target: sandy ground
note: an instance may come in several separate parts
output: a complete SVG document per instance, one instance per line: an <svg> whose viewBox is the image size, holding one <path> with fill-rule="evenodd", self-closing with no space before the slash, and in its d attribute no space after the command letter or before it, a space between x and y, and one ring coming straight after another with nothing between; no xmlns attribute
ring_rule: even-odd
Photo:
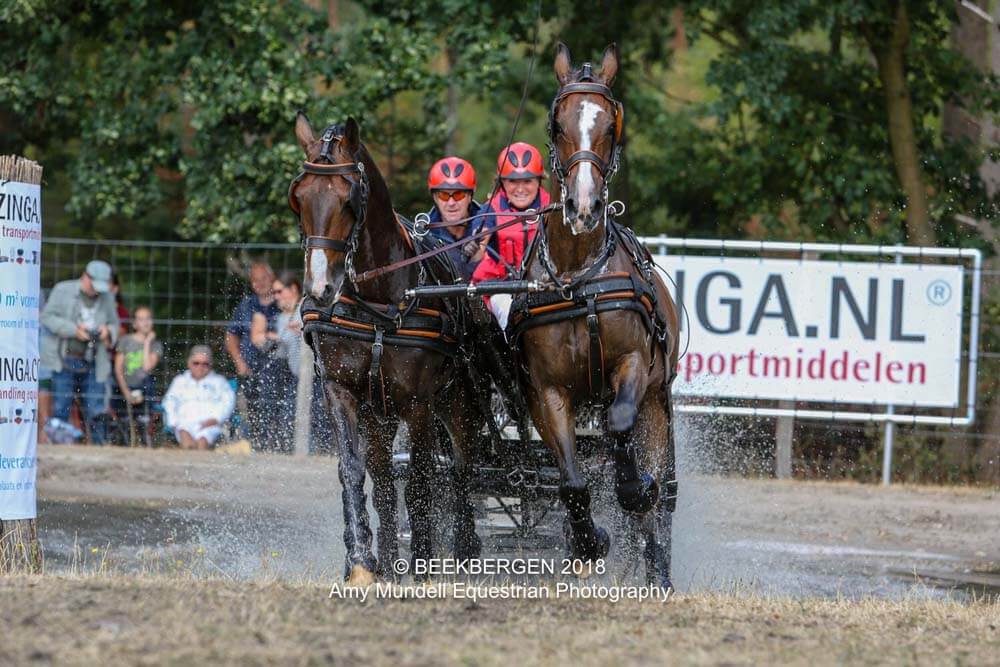
<svg viewBox="0 0 1000 667"><path fill-rule="evenodd" d="M342 574L341 523L335 461L275 456L40 446L39 525L47 559L43 575L0 577L0 627L4 628L3 664L325 664L349 661L382 664L811 664L997 664L1000 650L1000 494L997 490L907 487L683 476L673 552L678 593L667 601L583 599L557 587L633 587L642 583L619 573L586 579L555 576L528 581L531 591L549 590L549 599L468 599L440 581L421 588L403 580L409 595L444 594L444 599L390 599L371 588L366 602L329 593ZM480 582L497 590L518 591L501 578ZM557 557L561 552L534 552L520 555ZM613 513L604 509L600 520L613 522Z"/></svg>
<svg viewBox="0 0 1000 667"><path fill-rule="evenodd" d="M679 594L665 604L562 599L546 601L378 600L366 602L330 599L324 587L273 583L239 583L189 579L42 576L0 578L0 621L4 628L5 664L302 664L361 663L419 665L460 664L651 664L734 665L767 664L818 665L832 664L995 665L1000 651L1000 605L981 603L966 605L948 601L802 600L731 596L709 593Z"/></svg>
<svg viewBox="0 0 1000 667"><path fill-rule="evenodd" d="M343 564L339 491L334 460L261 455L231 456L209 452L41 446L39 450L40 529L50 573L112 567L120 571L162 572L165 567L183 570L199 565L198 572L246 580L273 573L288 579L335 580ZM859 484L683 477L674 541L675 583L679 591L751 590L764 595L792 596L907 597L917 589L933 597L958 590L1000 591L1000 491L939 487L882 487ZM562 556L560 551L536 555Z"/></svg>

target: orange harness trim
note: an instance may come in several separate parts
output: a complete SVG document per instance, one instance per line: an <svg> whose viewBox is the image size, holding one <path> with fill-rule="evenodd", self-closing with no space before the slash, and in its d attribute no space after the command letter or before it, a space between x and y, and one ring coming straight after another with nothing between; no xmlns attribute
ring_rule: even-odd
<svg viewBox="0 0 1000 667"><path fill-rule="evenodd" d="M431 339L440 339L450 343L456 341L451 337L439 332L414 329L399 329L392 333L397 336L422 338ZM358 322L334 316L330 316L327 321L333 324L361 331L374 332L376 326L366 323ZM306 313L303 318L306 321L320 321L322 317L317 313Z"/></svg>
<svg viewBox="0 0 1000 667"><path fill-rule="evenodd" d="M579 307L577 303L573 301L565 301L533 308L528 310L529 316L531 316ZM636 298L636 292L629 290L603 293L595 299L599 302L622 299L632 299ZM654 311L652 304L645 295L639 295L639 300L650 314L653 315Z"/></svg>

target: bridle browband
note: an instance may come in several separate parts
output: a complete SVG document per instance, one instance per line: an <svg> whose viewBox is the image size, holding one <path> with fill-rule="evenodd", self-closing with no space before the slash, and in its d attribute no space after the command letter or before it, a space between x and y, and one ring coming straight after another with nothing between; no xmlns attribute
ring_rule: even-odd
<svg viewBox="0 0 1000 667"><path fill-rule="evenodd" d="M291 182L288 193L288 202L291 209L299 219L303 250L307 251L311 249L322 249L345 253L345 269L348 277L353 283L354 277L353 256L357 248L358 238L366 217L369 192L369 181L360 153L361 148L352 156L353 162L335 163L330 154L331 144L343 140L343 134L338 134L339 126L331 125L324 132L321 138L321 150L316 161L305 160L302 164L302 170ZM306 236L303 231L299 206L295 196L295 191L306 175L341 177L348 181L351 186L348 203L355 219L346 238L340 239L319 235Z"/></svg>

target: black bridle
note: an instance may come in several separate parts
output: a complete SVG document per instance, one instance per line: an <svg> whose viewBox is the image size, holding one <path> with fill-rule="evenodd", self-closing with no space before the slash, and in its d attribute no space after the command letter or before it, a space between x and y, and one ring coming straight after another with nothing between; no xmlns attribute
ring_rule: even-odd
<svg viewBox="0 0 1000 667"><path fill-rule="evenodd" d="M352 157L352 162L335 163L330 153L331 143L342 141L343 135L339 133L341 126L331 125L324 132L321 138L321 150L316 161L303 161L302 170L291 182L288 193L289 206L299 219L299 228L303 250L307 251L311 249L325 249L345 253L345 270L349 279L353 282L355 277L353 257L357 249L358 239L366 218L369 193L369 183L359 148ZM351 187L348 199L348 205L355 219L345 240L321 235L305 235L301 219L301 209L295 197L295 191L306 175L341 177L348 181Z"/></svg>
<svg viewBox="0 0 1000 667"><path fill-rule="evenodd" d="M551 105L548 117L548 131L549 137L548 146L552 171L560 187L563 202L565 199L565 183L569 171L582 162L589 162L595 166L604 180L604 201L607 201L607 192L609 183L619 168L624 115L624 106L615 99L611 90L607 85L594 81L591 63L584 63L579 80L562 86L558 91ZM606 161L597 153L587 150L576 151L565 161L561 160L555 145L558 124L555 117L558 105L566 98L578 94L595 94L604 97L614 108L614 135L610 159Z"/></svg>

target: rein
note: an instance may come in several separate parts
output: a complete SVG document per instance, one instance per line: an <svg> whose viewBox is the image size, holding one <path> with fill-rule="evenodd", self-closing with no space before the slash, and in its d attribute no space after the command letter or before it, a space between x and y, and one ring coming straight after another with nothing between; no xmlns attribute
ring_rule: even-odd
<svg viewBox="0 0 1000 667"><path fill-rule="evenodd" d="M484 229L467 237L386 266L366 271L356 276L353 282L359 283L374 279L383 275L425 260L461 246L467 243L490 235L500 230L522 222L521 218L529 216L541 216L557 210L558 206L551 204L536 211L528 211L517 213L507 212L495 213L491 215L517 216L511 220L496 226ZM415 233L419 238L426 235L426 230L423 234ZM474 216L466 221L473 219L478 216Z"/></svg>

